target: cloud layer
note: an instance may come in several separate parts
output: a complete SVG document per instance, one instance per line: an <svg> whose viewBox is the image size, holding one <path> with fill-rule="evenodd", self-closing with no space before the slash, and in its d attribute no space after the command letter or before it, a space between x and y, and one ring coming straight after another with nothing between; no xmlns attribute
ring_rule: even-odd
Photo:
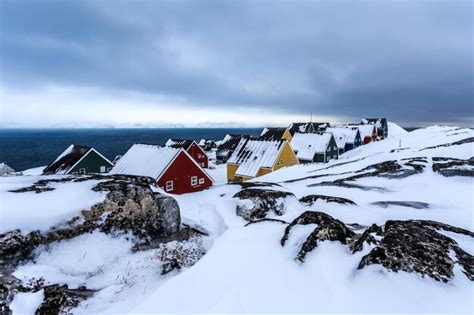
<svg viewBox="0 0 474 315"><path fill-rule="evenodd" d="M256 124L277 124L307 116L312 111L318 118L345 121L367 116L384 116L407 125L416 125L443 122L472 125L474 120L473 81L473 13L471 1L432 1L368 2L320 1L316 2L244 1L163 2L153 1L13 1L0 1L0 82L2 122L8 124L44 126L59 124L83 124L101 122L112 124L167 122L192 123L221 121ZM119 110L136 115L106 114Z"/></svg>

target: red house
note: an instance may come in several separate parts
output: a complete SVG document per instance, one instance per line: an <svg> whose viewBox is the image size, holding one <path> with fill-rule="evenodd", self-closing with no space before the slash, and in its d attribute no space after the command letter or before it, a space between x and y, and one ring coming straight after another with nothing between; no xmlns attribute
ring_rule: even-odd
<svg viewBox="0 0 474 315"><path fill-rule="evenodd" d="M209 159L207 155L203 149L193 140L173 139L169 139L165 144L165 146L175 148L183 148L200 166L204 168L208 168L209 164Z"/></svg>
<svg viewBox="0 0 474 315"><path fill-rule="evenodd" d="M203 190L213 185L213 180L203 169L183 148L161 147L154 145L138 144L134 144L116 164L108 174L122 174L151 177L155 179L156 185L168 193L181 194L195 192Z"/></svg>
<svg viewBox="0 0 474 315"><path fill-rule="evenodd" d="M358 128L361 136L362 142L364 145L377 140L378 138L376 129L374 125L357 125Z"/></svg>

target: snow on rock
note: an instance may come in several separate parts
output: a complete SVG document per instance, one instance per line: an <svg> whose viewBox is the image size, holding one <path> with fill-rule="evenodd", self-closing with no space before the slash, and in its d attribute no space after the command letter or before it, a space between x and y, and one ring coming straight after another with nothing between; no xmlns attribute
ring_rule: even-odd
<svg viewBox="0 0 474 315"><path fill-rule="evenodd" d="M94 204L101 202L105 199L105 193L90 190L100 182L96 180L81 182L70 182L62 184L54 183L50 185L51 191L47 191L39 194L34 192L17 193L9 191L22 187L31 185L40 179L45 178L36 176L26 177L19 176L17 177L0 177L0 234L17 229L21 230L24 234L35 230L46 231L72 217L79 214L81 210L89 209Z"/></svg>
<svg viewBox="0 0 474 315"><path fill-rule="evenodd" d="M18 293L15 297L10 306L11 311L15 314L28 315L34 315L36 311L43 301L44 297L44 290L40 290L35 292Z"/></svg>
<svg viewBox="0 0 474 315"><path fill-rule="evenodd" d="M42 174L46 166L39 166L41 167L37 167L29 169L28 169L21 171L21 175L22 174L26 176L37 176Z"/></svg>

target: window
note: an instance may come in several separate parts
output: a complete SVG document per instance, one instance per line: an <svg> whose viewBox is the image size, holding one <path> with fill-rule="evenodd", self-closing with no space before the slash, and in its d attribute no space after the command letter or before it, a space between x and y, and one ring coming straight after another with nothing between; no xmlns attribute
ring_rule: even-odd
<svg viewBox="0 0 474 315"><path fill-rule="evenodd" d="M84 168L80 168L79 170L79 174L86 174L86 169Z"/></svg>
<svg viewBox="0 0 474 315"><path fill-rule="evenodd" d="M193 186L197 185L198 181L197 176L192 176L191 179L191 185Z"/></svg>
<svg viewBox="0 0 474 315"><path fill-rule="evenodd" d="M106 167L104 166L100 166L100 173L105 173L106 171Z"/></svg>
<svg viewBox="0 0 474 315"><path fill-rule="evenodd" d="M199 180L199 184L204 184L204 180L205 182L204 178L200 178Z"/></svg>
<svg viewBox="0 0 474 315"><path fill-rule="evenodd" d="M174 188L173 181L167 181L166 184L166 190L167 192L172 191L173 191Z"/></svg>

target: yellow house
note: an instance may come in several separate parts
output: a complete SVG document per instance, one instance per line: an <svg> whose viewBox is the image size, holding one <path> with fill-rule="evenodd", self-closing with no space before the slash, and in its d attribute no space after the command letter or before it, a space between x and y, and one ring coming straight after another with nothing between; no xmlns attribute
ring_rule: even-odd
<svg viewBox="0 0 474 315"><path fill-rule="evenodd" d="M262 138L269 140L278 140L282 139L291 142L292 138L292 136L289 129L288 128L274 127L270 127L272 128L265 127L267 128L264 128L260 136Z"/></svg>
<svg viewBox="0 0 474 315"><path fill-rule="evenodd" d="M227 178L229 182L235 182L244 181L270 173L283 167L299 164L298 159L295 154L288 141L284 140L269 140L260 138L258 139L243 139L239 144L227 163Z"/></svg>

